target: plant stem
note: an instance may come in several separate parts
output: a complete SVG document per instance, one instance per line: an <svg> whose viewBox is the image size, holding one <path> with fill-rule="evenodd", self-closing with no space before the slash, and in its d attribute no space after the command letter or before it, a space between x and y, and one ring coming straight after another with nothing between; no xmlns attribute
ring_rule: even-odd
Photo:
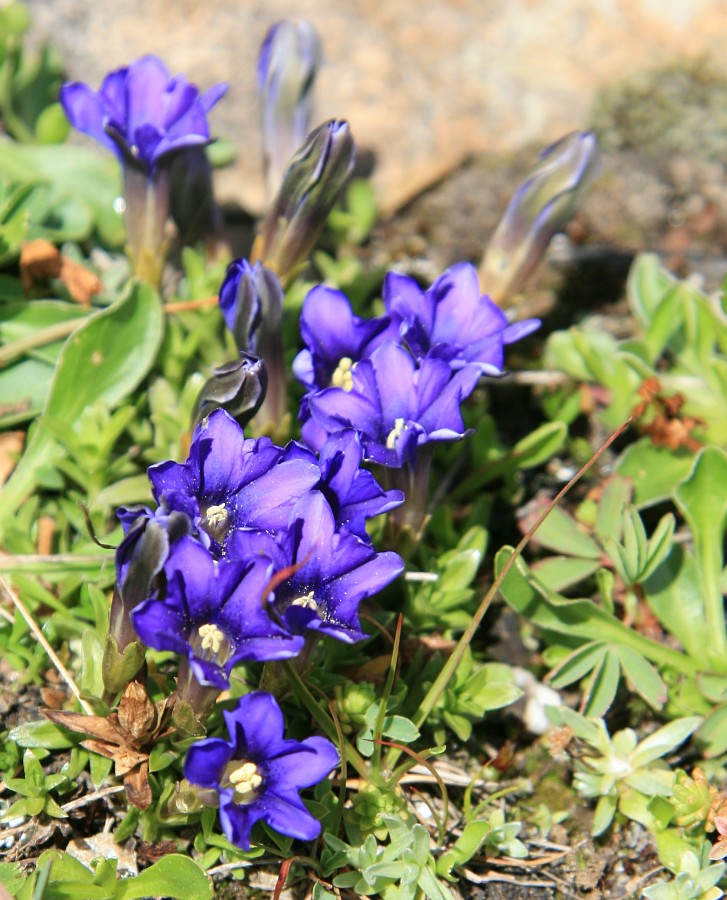
<svg viewBox="0 0 727 900"><path fill-rule="evenodd" d="M282 661L281 664L297 697L309 711L329 739L335 742L340 738L334 723L322 709L294 667L287 661ZM361 777L367 782L371 779L367 762L350 742L344 738L342 748L348 762L352 764Z"/></svg>
<svg viewBox="0 0 727 900"><path fill-rule="evenodd" d="M413 720L417 728L421 726L435 706L455 672L492 602L510 570L541 524L571 489L631 423L630 416L604 443L566 485L560 491L523 537L484 597L473 617L439 674L425 695ZM388 768L392 768L402 751L393 748L387 755L386 762Z"/></svg>
<svg viewBox="0 0 727 900"><path fill-rule="evenodd" d="M52 325L10 342L0 349L0 368L7 365L15 359L30 350L49 344L67 337L86 321L89 316L81 316Z"/></svg>

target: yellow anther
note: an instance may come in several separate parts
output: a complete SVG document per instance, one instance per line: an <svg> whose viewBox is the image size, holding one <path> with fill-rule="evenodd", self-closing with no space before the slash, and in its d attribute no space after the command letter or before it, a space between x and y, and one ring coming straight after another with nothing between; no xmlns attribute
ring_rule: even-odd
<svg viewBox="0 0 727 900"><path fill-rule="evenodd" d="M247 795L256 791L261 785L263 780L257 766L252 762L246 761L228 775L230 783L234 786L235 795L236 799L243 798Z"/></svg>
<svg viewBox="0 0 727 900"><path fill-rule="evenodd" d="M311 609L317 612L318 605L314 598L314 592L312 589L308 594L295 598L290 605Z"/></svg>
<svg viewBox="0 0 727 900"><path fill-rule="evenodd" d="M201 649L204 651L210 651L214 654L218 654L225 639L224 633L215 625L210 623L200 626L199 631L199 635L201 639Z"/></svg>
<svg viewBox="0 0 727 900"><path fill-rule="evenodd" d="M394 428L392 429L387 437L386 444L387 449L393 450L397 439L401 434L405 427L405 420L400 417L395 420Z"/></svg>
<svg viewBox="0 0 727 900"><path fill-rule="evenodd" d="M228 511L224 505L213 505L207 508L206 515L207 521L211 527L215 528L221 525L224 525L228 517Z"/></svg>
<svg viewBox="0 0 727 900"><path fill-rule="evenodd" d="M352 372L353 362L351 358L345 356L341 358L337 367L332 374L331 382L331 386L341 388L345 391L350 392L353 388L353 379Z"/></svg>

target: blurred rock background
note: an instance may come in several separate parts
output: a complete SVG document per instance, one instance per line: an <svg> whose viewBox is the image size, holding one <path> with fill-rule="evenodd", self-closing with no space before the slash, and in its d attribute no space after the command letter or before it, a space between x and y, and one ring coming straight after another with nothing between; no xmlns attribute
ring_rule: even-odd
<svg viewBox="0 0 727 900"><path fill-rule="evenodd" d="M383 210L390 213L472 156L484 152L502 153L528 145L543 146L568 131L589 126L598 92L633 73L695 59L720 58L727 40L727 11L723 0L431 0L426 4L412 0L204 0L29 0L36 40L50 39L62 49L72 76L96 87L105 73L148 51L160 55L174 72L182 71L203 89L223 79L231 83L229 96L211 116L216 135L232 140L239 151L234 166L219 174L220 196L258 214L262 208L261 143L254 71L258 49L269 24L283 17L307 17L317 26L325 46L325 65L318 78L318 118L349 118L358 144L374 155L373 181Z"/></svg>

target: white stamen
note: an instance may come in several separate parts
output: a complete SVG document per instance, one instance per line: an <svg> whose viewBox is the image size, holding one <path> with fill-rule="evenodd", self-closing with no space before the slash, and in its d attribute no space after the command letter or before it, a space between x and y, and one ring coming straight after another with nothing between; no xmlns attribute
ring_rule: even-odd
<svg viewBox="0 0 727 900"><path fill-rule="evenodd" d="M211 527L216 528L221 525L224 525L228 517L228 511L224 505L213 505L207 508L206 515L207 521Z"/></svg>
<svg viewBox="0 0 727 900"><path fill-rule="evenodd" d="M290 604L294 606L298 606L316 611L318 610L318 605L314 598L314 592L312 589L308 594L295 598Z"/></svg>
<svg viewBox="0 0 727 900"><path fill-rule="evenodd" d="M263 780L258 768L253 762L246 761L228 775L230 783L234 786L235 795L235 799L244 799L250 794L255 792L260 786Z"/></svg>
<svg viewBox="0 0 727 900"><path fill-rule="evenodd" d="M213 624L209 623L199 627L199 635L201 639L201 649L204 651L210 651L214 655L218 654L225 639L223 631Z"/></svg>
<svg viewBox="0 0 727 900"><path fill-rule="evenodd" d="M345 356L341 358L337 367L332 374L331 383L332 386L341 388L348 393L353 389L353 378L352 374L353 362L351 358Z"/></svg>
<svg viewBox="0 0 727 900"><path fill-rule="evenodd" d="M405 420L400 417L395 419L394 427L387 437L386 444L386 448L392 450L395 448L395 444L397 439L405 429Z"/></svg>

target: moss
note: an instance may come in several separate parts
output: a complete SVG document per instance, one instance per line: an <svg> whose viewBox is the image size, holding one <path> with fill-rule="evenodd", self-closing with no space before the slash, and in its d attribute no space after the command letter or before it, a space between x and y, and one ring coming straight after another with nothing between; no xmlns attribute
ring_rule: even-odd
<svg viewBox="0 0 727 900"><path fill-rule="evenodd" d="M701 159L722 161L727 155L727 73L708 60L679 60L666 67L638 73L606 89L597 97L592 114L592 126L598 134L602 146L609 150L639 149L643 152L661 154L667 150Z"/></svg>

